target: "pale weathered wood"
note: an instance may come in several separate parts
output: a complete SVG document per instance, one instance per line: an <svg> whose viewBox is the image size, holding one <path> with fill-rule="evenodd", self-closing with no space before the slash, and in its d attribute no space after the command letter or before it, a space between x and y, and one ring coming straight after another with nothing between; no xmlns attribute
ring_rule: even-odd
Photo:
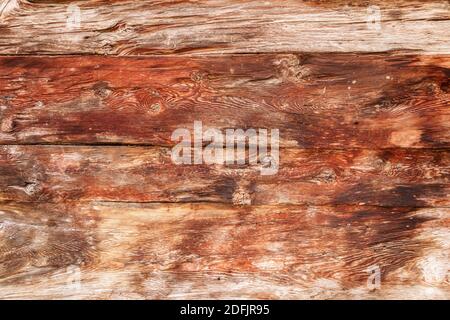
<svg viewBox="0 0 450 320"><path fill-rule="evenodd" d="M143 147L1 146L0 151L0 199L40 202L88 201L93 200L144 202L219 202L245 205L258 204L341 204L395 206L450 206L450 153L445 150L402 149L384 150L305 150L287 149L281 150L279 168L276 174L263 177L260 172L261 165L177 165L172 162L169 148Z"/></svg>
<svg viewBox="0 0 450 320"><path fill-rule="evenodd" d="M29 204L3 203L0 207L0 298L176 298L307 298L311 299L326 298L397 298L449 298L449 209L439 208L414 209L353 206L323 207L303 206L262 206L240 207L212 204L156 204L100 203L88 204ZM374 290L367 286L368 269L379 266L381 273L381 288ZM74 274L79 269L80 286L76 286Z"/></svg>
<svg viewBox="0 0 450 320"><path fill-rule="evenodd" d="M136 1L132 0L110 1L44 1L2 0L0 6L0 54L85 54L134 55L167 53L186 54L210 54L301 51L312 52L376 52L401 49L444 54L450 53L450 13L448 0L423 1L406 0L396 1L383 0L371 1L360 0L352 1L310 1L290 0L286 1L230 0L186 1ZM69 6L78 5L81 10L80 23L67 23L71 10ZM373 20L369 6L377 6L380 10L380 26L367 23Z"/></svg>
<svg viewBox="0 0 450 320"><path fill-rule="evenodd" d="M428 147L439 148L450 146L449 72L450 56L423 56L386 54L284 54L279 55L248 55L201 58L171 57L122 58L108 57L0 57L0 143L7 144L48 143L67 144L117 144L174 145L170 138L175 129L185 127L192 129L194 120L202 121L205 127L224 128L279 128L282 146L341 148L355 147L362 148Z"/></svg>

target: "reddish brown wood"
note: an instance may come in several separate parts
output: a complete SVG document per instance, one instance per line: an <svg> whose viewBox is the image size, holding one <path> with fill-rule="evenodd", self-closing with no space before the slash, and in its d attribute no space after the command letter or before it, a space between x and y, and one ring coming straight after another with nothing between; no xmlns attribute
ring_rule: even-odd
<svg viewBox="0 0 450 320"><path fill-rule="evenodd" d="M450 150L450 13L448 1L389 0L285 0L138 1L128 0L44 1L0 0L0 299L46 298L195 299L450 299ZM180 127L192 128L194 121L202 121L204 128L280 129L280 169L275 175L261 176L261 165L175 165L170 158L172 132ZM68 25L68 5L80 10L80 25ZM371 269L380 271L381 287L370 287ZM371 25L370 10L379 10L380 20Z"/></svg>
<svg viewBox="0 0 450 320"><path fill-rule="evenodd" d="M0 205L0 264L0 282L2 298L176 298L257 298L288 299L347 298L446 298L450 292L447 271L449 255L449 208L429 208L425 209L354 206L319 207L309 206L261 206L241 207L213 204L145 204L96 202L92 204L26 204L8 203ZM379 267L381 272L381 288L373 291L367 285L370 268ZM80 286L73 285L73 270L79 271Z"/></svg>
<svg viewBox="0 0 450 320"><path fill-rule="evenodd" d="M192 128L194 120L202 121L205 127L226 128L279 128L282 146L341 148L355 147L362 148L421 147L439 148L448 147L450 142L449 75L449 58L445 56L435 57L387 54L289 54L285 55L254 55L199 58L155 57L147 58L61 57L0 57L0 99L1 113L0 142L7 144L49 143L64 144L129 144L174 145L169 136L176 128L185 127Z"/></svg>

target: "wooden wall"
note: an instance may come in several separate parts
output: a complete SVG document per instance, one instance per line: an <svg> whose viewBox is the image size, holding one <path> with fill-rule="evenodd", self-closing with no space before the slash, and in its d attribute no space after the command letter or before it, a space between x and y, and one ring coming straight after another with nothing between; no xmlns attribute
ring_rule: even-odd
<svg viewBox="0 0 450 320"><path fill-rule="evenodd" d="M282 0L143 1L119 0L55 1L49 0L0 0L0 299L223 299L450 299L450 7L448 1ZM280 161L277 175L261 176L259 165L176 165L171 161L172 131L192 124L200 120L206 128L276 128L280 130ZM381 287L368 286L373 268L380 270ZM80 24L67 23L74 9L80 8ZM380 22L367 23L375 19L379 8Z"/></svg>

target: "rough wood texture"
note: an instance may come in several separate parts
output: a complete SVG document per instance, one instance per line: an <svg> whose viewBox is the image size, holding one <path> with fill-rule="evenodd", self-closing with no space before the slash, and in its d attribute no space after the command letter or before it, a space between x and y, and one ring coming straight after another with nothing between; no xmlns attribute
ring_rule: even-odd
<svg viewBox="0 0 450 320"><path fill-rule="evenodd" d="M95 203L90 205L50 204L31 205L6 203L0 207L1 226L0 255L1 295L5 298L201 298L446 298L450 294L447 274L449 257L449 209L435 208L420 209L406 208L402 209L358 206L328 207L277 206L273 207L233 207L215 204L165 204ZM370 291L366 286L368 269L375 265L381 268L383 290ZM81 286L71 286L73 265L80 268Z"/></svg>
<svg viewBox="0 0 450 320"><path fill-rule="evenodd" d="M449 69L450 56L424 56L385 54L285 54L281 55L253 55L193 58L162 57L142 58L68 57L0 57L0 141L7 144L40 143L70 143L75 144L116 143L156 145L172 145L171 134L176 128L185 127L192 128L194 120L203 121L204 127L227 128L280 128L282 146L342 148L450 147Z"/></svg>
<svg viewBox="0 0 450 320"><path fill-rule="evenodd" d="M80 1L28 0L0 0L0 299L35 298L239 299L450 299L450 13L448 1L384 0L316 0L258 1L254 0L170 1L94 0ZM179 127L192 128L194 121L202 121L204 128L280 129L280 161L277 175L260 176L260 165L175 165L170 158L172 132ZM369 286L373 270L380 270L381 287ZM68 12L80 6L80 25Z"/></svg>
<svg viewBox="0 0 450 320"><path fill-rule="evenodd" d="M90 201L165 202L216 202L245 205L256 204L341 204L395 206L450 206L450 155L447 150L397 149L380 151L364 150L282 150L278 174L270 176L260 176L259 165L175 165L171 161L169 148L127 147L22 146L3 146L0 150L0 200L14 200L38 202Z"/></svg>
<svg viewBox="0 0 450 320"><path fill-rule="evenodd" d="M300 51L309 52L377 52L402 49L443 54L450 53L450 14L448 1L417 1L403 0L394 2L387 0L368 1L364 0L348 1L337 0L327 1L314 0L310 1L289 0L285 1L232 0L194 1L135 1L131 0L97 1L46 1L2 0L0 20L0 54L111 54L115 55L144 54L209 54ZM81 10L81 25L67 27L68 9L69 4L78 4ZM369 5L379 5L381 23L380 28L370 26L367 22L372 20L373 13L367 10Z"/></svg>

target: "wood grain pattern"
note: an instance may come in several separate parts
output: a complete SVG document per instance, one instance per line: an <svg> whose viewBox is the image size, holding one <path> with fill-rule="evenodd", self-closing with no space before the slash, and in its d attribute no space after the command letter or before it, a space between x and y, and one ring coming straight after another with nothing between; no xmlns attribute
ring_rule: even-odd
<svg viewBox="0 0 450 320"><path fill-rule="evenodd" d="M326 207L300 206L266 206L236 207L214 204L157 204L99 203L85 205L61 204L27 204L7 203L0 206L1 226L0 257L2 298L100 298L259 298L354 298L447 298L449 293L448 265L449 257L449 209L439 208L418 209L353 206ZM367 268L378 264L382 272L382 290L370 291L367 287ZM72 265L81 269L81 287L72 286Z"/></svg>
<svg viewBox="0 0 450 320"><path fill-rule="evenodd" d="M198 1L134 1L130 0L49 1L3 0L0 12L0 54L105 54L110 55L177 54L204 54L294 52L377 52L402 49L431 53L449 54L450 50L450 12L447 0L423 1L402 0L393 2L386 0L368 1L364 0L348 1L337 0L327 1L304 1L290 0L286 1L228 0ZM75 27L66 23L69 16L68 5L77 4L81 10L81 23ZM380 7L381 28L371 28L366 21L371 21L371 13L368 9L369 4Z"/></svg>
<svg viewBox="0 0 450 320"><path fill-rule="evenodd" d="M283 150L277 175L261 177L259 165L177 165L172 163L169 148L129 147L24 146L3 146L0 150L0 200L15 200L36 202L97 201L158 202L215 202L245 205L258 204L312 204L319 205L340 204L419 207L430 206L450 206L450 155L447 150L397 149L380 151L366 150Z"/></svg>
<svg viewBox="0 0 450 320"><path fill-rule="evenodd" d="M58 1L52 0L0 0L0 299L450 299L450 1L386 0L286 0L139 1L119 0ZM260 175L261 165L176 165L171 161L172 133L176 128L192 128L194 121L201 121L204 128L280 129L279 172L269 176ZM381 288L368 285L372 268L380 271ZM80 24L69 12L79 6ZM380 23L371 23L380 9Z"/></svg>
<svg viewBox="0 0 450 320"><path fill-rule="evenodd" d="M59 57L0 57L0 142L8 144L52 143L79 144L137 144L170 146L174 144L170 139L172 132L179 127L192 128L194 120L202 121L205 127L224 128L279 128L282 146L341 148L353 147L364 148L422 147L435 148L449 147L450 143L449 72L450 56L427 57L423 56L387 54L287 54L283 55L250 55L198 58L155 57L149 58Z"/></svg>

